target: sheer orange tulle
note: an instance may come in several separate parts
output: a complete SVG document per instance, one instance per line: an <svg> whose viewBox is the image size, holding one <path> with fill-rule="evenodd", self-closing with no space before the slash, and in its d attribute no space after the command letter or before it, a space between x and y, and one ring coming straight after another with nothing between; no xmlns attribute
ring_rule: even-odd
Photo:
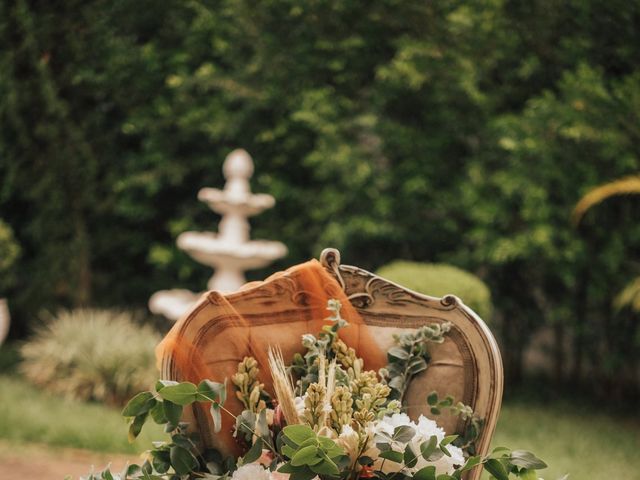
<svg viewBox="0 0 640 480"><path fill-rule="evenodd" d="M252 356L258 361L261 380L269 393L273 395L272 382L268 366L267 354L270 346L280 346L286 362L290 362L295 352L303 352L301 336L306 333L317 335L328 322L327 302L331 299L338 299L342 304L341 315L350 324L340 331L340 338L348 345L355 348L359 356L363 358L367 369L377 370L386 364L386 355L375 343L362 319L350 302L336 280L317 261L313 260L274 275L262 282L253 282L244 286L239 292L223 295L215 291L207 293L196 306L175 325L158 347L156 352L164 374L171 379L196 383L205 378L221 382L229 379L236 371L238 363L246 356ZM232 432L234 421L230 415L223 414L223 429L217 434L212 434L210 421L204 413L206 409L194 408L194 419L206 445L218 448L227 453L239 453ZM227 381L228 397L225 407L237 416L243 407L233 394L231 381Z"/></svg>

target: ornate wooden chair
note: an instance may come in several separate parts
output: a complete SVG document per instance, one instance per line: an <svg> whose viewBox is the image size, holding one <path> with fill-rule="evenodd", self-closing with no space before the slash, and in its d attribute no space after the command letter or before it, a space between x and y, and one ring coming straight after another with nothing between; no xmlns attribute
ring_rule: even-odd
<svg viewBox="0 0 640 480"><path fill-rule="evenodd" d="M453 326L444 343L430 347L431 359L428 369L413 380L405 396L409 415L415 417L421 413L431 417L426 401L427 394L435 389L441 397L447 394L472 407L475 413L484 420L484 425L476 442L476 452L483 455L488 451L500 410L503 385L503 371L498 347L486 324L457 297L450 295L440 298L426 296L409 290L355 266L341 265L339 251L325 248L320 257L321 265L334 277L371 332L377 344L385 351L393 344L392 334L434 322L450 322ZM254 312L250 317L255 320L256 337L263 341L278 341L277 333L263 328L265 321L260 314L267 306L271 312L275 307L284 312L293 311L297 301L288 286L287 274L265 281L260 286L228 295L247 312ZM224 321L225 313L216 308L217 292L210 292L192 311L187 320L201 349L209 349L207 355L219 355L225 345L199 341L207 336L215 336L215 326ZM460 433L466 428L465 421L447 414L437 417L438 423L449 433ZM188 415L205 437L211 437L211 423L207 415L196 408ZM182 380L171 354L162 358L162 378ZM477 480L482 472L475 468L467 475L467 480ZM299 349L299 333L292 337L297 344L289 349ZM229 358L229 368L235 368L237 358Z"/></svg>

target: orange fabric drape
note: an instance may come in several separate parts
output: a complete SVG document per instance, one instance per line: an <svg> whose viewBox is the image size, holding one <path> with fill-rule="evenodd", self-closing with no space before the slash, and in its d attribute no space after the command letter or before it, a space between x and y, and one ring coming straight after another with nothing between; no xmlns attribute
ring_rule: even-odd
<svg viewBox="0 0 640 480"><path fill-rule="evenodd" d="M386 355L375 343L361 317L349 301L337 281L315 259L271 276L263 282L253 282L244 286L239 292L223 295L215 291L207 293L191 311L176 323L156 349L158 358L173 379L197 383L205 378L221 382L235 373L238 363L246 356L253 356L259 363L261 381L265 383L265 388L272 394L267 355L269 346L280 346L287 362L295 352L302 352L301 335L305 333L318 334L328 318L327 301L333 298L342 303L341 316L350 323L338 335L348 345L354 347L368 369L377 370L386 364ZM235 421L228 415L223 415L223 429L214 439L205 424L205 419L196 415L197 423L206 443L228 452L238 452L231 432ZM227 386L229 393L225 407L237 415L243 408L232 392L233 386L229 380Z"/></svg>

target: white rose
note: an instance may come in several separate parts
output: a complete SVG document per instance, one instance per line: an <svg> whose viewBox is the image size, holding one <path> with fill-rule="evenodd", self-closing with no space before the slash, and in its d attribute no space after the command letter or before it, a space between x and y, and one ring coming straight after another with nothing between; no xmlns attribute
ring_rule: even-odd
<svg viewBox="0 0 640 480"><path fill-rule="evenodd" d="M417 435L421 440L426 441L430 439L430 437L435 435L437 438L439 444L445 436L445 432L442 428L438 426L436 422L420 414L417 425L416 424Z"/></svg>
<svg viewBox="0 0 640 480"><path fill-rule="evenodd" d="M406 447L407 443L411 444L412 450L418 455L418 463L412 468L406 470L410 473L414 473L429 465L436 466L436 475L453 473L456 465L463 465L465 461L462 449L452 445L446 446L451 456L444 455L436 461L428 462L420 455L420 445L435 435L439 444L445 438L445 432L436 422L421 415L416 424L405 413L384 417L373 426L374 433L384 433L391 436L397 426L409 426L415 429L416 433L410 442L400 442L395 441L391 443L391 447L394 451L403 452ZM380 451L374 446L367 450L366 455L375 459L374 470L381 470L385 473L397 472L401 469L402 464L384 460L379 458Z"/></svg>
<svg viewBox="0 0 640 480"><path fill-rule="evenodd" d="M373 430L374 435L379 434L393 435L395 429L399 426L410 426L415 429L416 425L411 420L407 414L403 413L397 413L390 416L386 416L374 423ZM399 472L402 468L402 464L380 458L379 459L380 451L377 447L373 446L365 452L365 455L374 459L373 469L382 471L385 473ZM393 451L403 452L406 444L402 442L392 441L391 446Z"/></svg>
<svg viewBox="0 0 640 480"><path fill-rule="evenodd" d="M259 464L251 463L239 467L232 475L232 480L270 480L271 478L270 471Z"/></svg>
<svg viewBox="0 0 640 480"><path fill-rule="evenodd" d="M436 467L436 475L453 473L456 465L463 465L465 461L462 450L458 447L449 444L446 449L450 452L451 456L444 455L437 460L428 463L422 456L418 456L418 462L412 470L414 472L426 466L432 465ZM416 426L417 434L412 441L412 445L414 452L420 452L420 445L434 436L437 438L438 444L444 439L445 433L443 429L438 426L436 422L421 415Z"/></svg>
<svg viewBox="0 0 640 480"><path fill-rule="evenodd" d="M385 433L392 436L396 427L408 425L409 426L415 427L415 424L411 420L407 414L403 413L397 413L390 416L385 416L375 425L374 430L375 433Z"/></svg>

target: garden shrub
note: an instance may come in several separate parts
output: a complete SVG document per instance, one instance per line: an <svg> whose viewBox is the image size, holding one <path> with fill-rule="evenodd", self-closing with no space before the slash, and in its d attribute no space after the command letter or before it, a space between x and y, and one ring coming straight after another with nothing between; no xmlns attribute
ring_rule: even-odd
<svg viewBox="0 0 640 480"><path fill-rule="evenodd" d="M417 292L432 296L441 297L448 294L454 294L486 321L490 321L492 311L491 294L485 283L476 276L459 268L445 264L432 264L397 260L380 268L376 273L385 278Z"/></svg>
<svg viewBox="0 0 640 480"><path fill-rule="evenodd" d="M109 404L122 404L138 391L148 388L157 377L154 350L160 339L159 334L149 327L138 324L131 312L107 310L79 309L71 311L63 311L48 319L21 349L23 359L21 370L30 381L53 392L75 399L102 401Z"/></svg>

